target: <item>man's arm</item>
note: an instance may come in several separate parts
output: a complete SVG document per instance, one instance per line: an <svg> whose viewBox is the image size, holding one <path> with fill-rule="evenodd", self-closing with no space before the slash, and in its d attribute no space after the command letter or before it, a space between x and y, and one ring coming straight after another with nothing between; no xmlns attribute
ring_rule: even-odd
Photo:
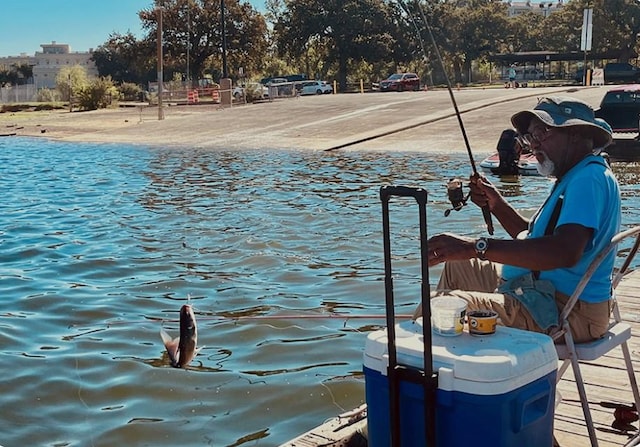
<svg viewBox="0 0 640 447"><path fill-rule="evenodd" d="M521 240L515 239L511 240L489 239L488 248L484 254L484 259L499 263L520 267L534 271L541 271L574 266L580 259L593 234L593 229L576 224L568 224L557 227L553 235ZM477 257L475 249L475 239L457 235L445 233L430 238L428 242L429 250L429 265L434 265L444 261L459 260L464 260Z"/></svg>

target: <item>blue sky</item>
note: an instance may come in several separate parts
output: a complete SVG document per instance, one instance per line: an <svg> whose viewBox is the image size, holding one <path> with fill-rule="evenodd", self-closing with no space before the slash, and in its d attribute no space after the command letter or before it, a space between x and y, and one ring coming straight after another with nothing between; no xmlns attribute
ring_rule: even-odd
<svg viewBox="0 0 640 447"><path fill-rule="evenodd" d="M142 37L140 21L137 15L138 11L149 8L154 4L154 0L0 0L0 56L16 56L22 53L32 55L37 51L41 51L40 45L54 41L70 45L72 51L87 51L91 48L95 49L107 40L110 34L115 33L126 34L129 30L138 37ZM264 12L265 0L248 0L257 9Z"/></svg>

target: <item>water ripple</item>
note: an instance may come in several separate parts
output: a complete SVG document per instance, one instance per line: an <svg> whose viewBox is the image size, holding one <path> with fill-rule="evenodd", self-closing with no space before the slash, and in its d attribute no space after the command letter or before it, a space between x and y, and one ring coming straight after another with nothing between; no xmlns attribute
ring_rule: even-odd
<svg viewBox="0 0 640 447"><path fill-rule="evenodd" d="M450 177L470 174L464 155L364 152L330 153L295 151L210 151L191 149L154 149L124 145L67 144L9 137L0 141L0 188L5 196L0 206L0 351L7 365L0 387L0 406L11 409L0 422L3 445L158 445L273 446L293 437L341 410L354 407L363 401L362 354L366 333L384 326L384 298L379 188L383 184L420 185L428 190L428 232L452 231L475 236L485 231L479 211L471 206L444 218L448 203L444 185ZM410 313L419 298L420 282L417 243L417 213L413 203L393 199L391 220L397 312ZM159 335L160 326L176 334L178 310L187 301L194 305L199 321L199 342L204 348L187 370L171 369ZM541 177L495 183L515 206L532 215L551 184ZM640 166L635 164L613 165L622 185L624 225L639 224ZM297 315L305 316L345 314L345 318L309 319L251 319ZM429 273L433 283L440 271L436 267ZM348 315L367 315L367 319L349 320Z"/></svg>

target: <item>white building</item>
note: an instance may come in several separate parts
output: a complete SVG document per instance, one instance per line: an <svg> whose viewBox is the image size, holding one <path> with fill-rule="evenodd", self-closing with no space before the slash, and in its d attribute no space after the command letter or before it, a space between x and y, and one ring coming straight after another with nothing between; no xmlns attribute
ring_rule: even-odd
<svg viewBox="0 0 640 447"><path fill-rule="evenodd" d="M30 56L24 53L18 56L0 57L0 68L9 69L13 66L27 64L33 66L33 73L34 83L37 88L55 88L55 79L62 67L71 67L77 65L84 67L89 77L93 77L98 76L98 71L94 63L91 59L93 48L86 52L71 52L69 44L60 44L53 41L49 44L41 44L42 52L36 52L34 56Z"/></svg>
<svg viewBox="0 0 640 447"><path fill-rule="evenodd" d="M555 1L543 1L539 2L525 1L507 1L508 9L508 17L514 17L528 12L532 12L543 15L545 17L559 10L563 7L563 0L557 0Z"/></svg>

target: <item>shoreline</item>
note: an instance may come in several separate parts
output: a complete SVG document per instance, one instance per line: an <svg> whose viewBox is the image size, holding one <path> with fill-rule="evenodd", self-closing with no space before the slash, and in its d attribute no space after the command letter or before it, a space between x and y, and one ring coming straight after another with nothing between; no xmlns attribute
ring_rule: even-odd
<svg viewBox="0 0 640 447"><path fill-rule="evenodd" d="M448 91L444 89L416 92L358 93L275 99L269 102L237 105L225 107L216 104L165 106L163 110L165 120L158 120L158 107L144 105L82 112L62 110L32 112L0 113L0 134L14 133L16 137L33 137L72 142L101 143L126 143L138 145L207 149L291 149L324 151L339 150L413 151L422 152L450 152L467 151ZM571 96L584 100L596 109L607 88L589 87L557 87L551 88L490 89L472 88L453 91L470 145L479 153L493 152L501 131L510 126L509 116L518 111L533 108L537 97L553 95Z"/></svg>

